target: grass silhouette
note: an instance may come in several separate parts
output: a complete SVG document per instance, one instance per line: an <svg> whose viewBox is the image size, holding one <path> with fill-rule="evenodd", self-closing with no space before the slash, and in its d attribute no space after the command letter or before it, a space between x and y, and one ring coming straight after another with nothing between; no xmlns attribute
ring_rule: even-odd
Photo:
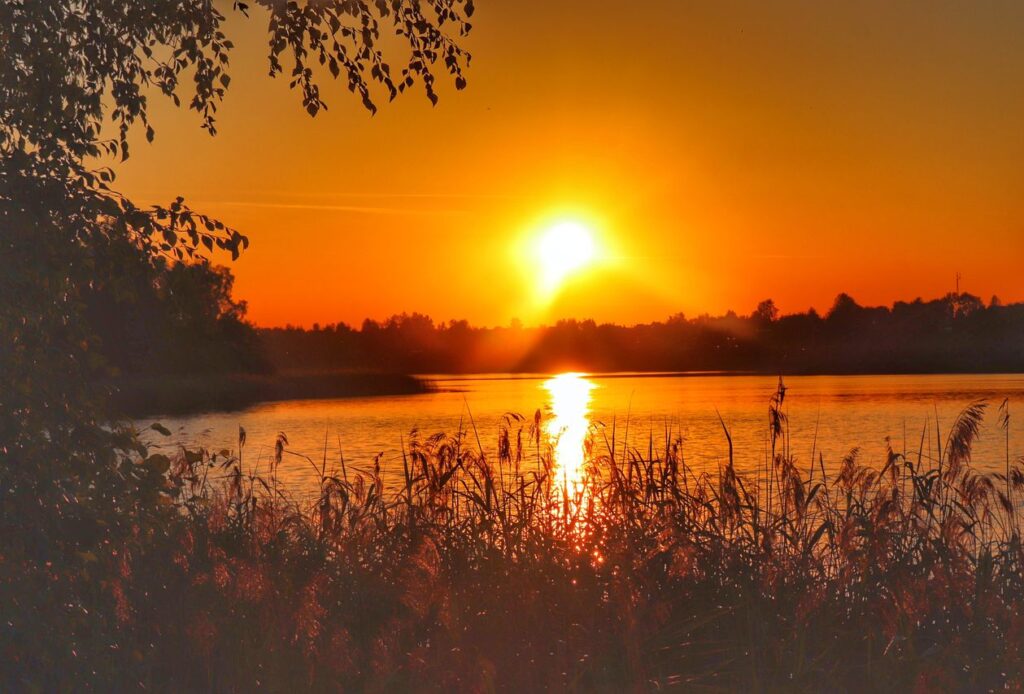
<svg viewBox="0 0 1024 694"><path fill-rule="evenodd" d="M551 689L615 691L663 688L834 691L1020 688L1024 683L1024 578L1019 530L1024 469L1009 457L1009 403L999 407L1007 437L1005 473L979 474L970 458L986 403L971 403L944 434L930 422L915 453L889 450L885 460L862 462L854 449L831 475L822 456L801 464L790 454L782 382L768 405L769 449L759 470L743 475L733 468L729 430L730 457L715 474L694 471L686 464L684 440L650 435L646 452L623 445L614 432L587 440L584 478L565 484L542 435L542 417L505 416L493 458L484 453L475 427L448 435L412 436L405 442L402 486L386 492L378 467L361 470L343 460L305 458L320 478L320 496L310 505L293 500L278 485L277 467L290 453L285 435L279 436L270 468L262 476L246 472L244 431L237 452L187 451L166 463L165 503L176 509L162 529L94 562L95 607L109 615L110 629L89 659L94 682L121 689L248 691L254 689L528 691ZM5 641L8 686L32 682L46 689L75 686L65 671L32 669L47 650L37 643ZM74 647L54 637L51 648Z"/></svg>

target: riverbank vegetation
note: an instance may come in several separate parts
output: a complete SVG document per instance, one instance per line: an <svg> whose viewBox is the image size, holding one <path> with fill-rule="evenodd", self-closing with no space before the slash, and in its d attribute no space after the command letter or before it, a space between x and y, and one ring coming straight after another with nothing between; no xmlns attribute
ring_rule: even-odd
<svg viewBox="0 0 1024 694"><path fill-rule="evenodd" d="M381 322L367 320L357 328L343 324L315 325L311 331L290 327L259 330L266 358L281 369L300 364L310 368L372 368L411 373L483 373L583 371L737 371L798 374L1012 372L1024 371L1024 304L1004 304L995 296L987 303L968 293L952 293L937 299L893 303L891 307L864 307L846 294L839 295L825 316L813 311L782 316L770 299L760 303L750 314L694 317L674 316L662 322L629 326L596 323L591 320L566 320L550 326L473 327L465 321L436 322L422 314L401 314Z"/></svg>
<svg viewBox="0 0 1024 694"><path fill-rule="evenodd" d="M463 89L468 56L457 42L470 31L471 1L429 0L415 4L328 2L210 2L206 0L161 0L132 4L109 0L0 3L0 181L0 517L0 691L169 688L172 682L151 657L156 645L175 667L205 633L146 621L147 610L178 609L183 617L202 591L174 576L171 548L202 527L173 492L178 475L167 458L145 454L133 434L112 416L111 378L133 373L171 380L185 373L207 375L229 366L259 372L242 306L230 298L230 276L212 264L215 253L237 258L249 244L242 233L189 207L180 196L165 204L138 203L116 190L113 166L128 159L138 136L154 140L149 107L156 98L187 105L207 133L215 134L217 110L228 88L232 22L262 22L266 29L269 73L288 72L303 109L313 116L326 106L319 84L338 77L367 110L417 85L435 103L445 77ZM188 682L203 684L191 666Z"/></svg>
<svg viewBox="0 0 1024 694"><path fill-rule="evenodd" d="M290 452L281 436L269 469L247 468L244 431L234 452L184 451L173 459L137 450L109 468L138 485L131 497L79 497L55 534L17 534L0 559L4 622L0 630L4 689L283 690L537 690L546 688L609 691L668 687L816 691L1013 689L1024 686L1024 563L1019 532L1024 469L1008 455L999 474L978 474L970 456L986 404L969 405L946 432L930 422L914 451L891 450L885 460L862 461L855 449L840 462L791 454L781 387L767 407L769 449L761 469L741 475L727 458L715 474L697 473L687 465L686 441L652 435L645 451L624 447L615 429L596 431L587 443L585 475L568 485L543 435L541 418L508 417L498 434L496 458L483 454L475 431L408 439L403 486L386 491L377 470L357 468L328 452L307 463L317 469L321 496L308 504L289 498L277 484L276 467ZM105 519L118 528L87 549L67 550ZM1009 404L1001 404L998 421L1008 423Z"/></svg>

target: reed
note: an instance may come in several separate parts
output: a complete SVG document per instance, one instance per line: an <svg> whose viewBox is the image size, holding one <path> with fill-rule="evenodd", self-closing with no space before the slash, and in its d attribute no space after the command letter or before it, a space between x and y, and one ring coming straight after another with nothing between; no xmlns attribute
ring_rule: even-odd
<svg viewBox="0 0 1024 694"><path fill-rule="evenodd" d="M414 432L403 444L403 485L387 494L377 461L366 469L339 460L305 458L320 478L320 496L308 505L287 496L276 482L277 466L290 452L282 435L265 474L243 468L244 431L237 452L184 452L169 469L165 494L177 510L165 528L97 561L99 601L112 614L111 648L127 656L106 677L109 685L164 690L389 690L530 691L545 689L620 691L664 688L835 691L1021 688L1024 684L1024 577L1019 527L1023 461L1005 460L1005 473L980 474L970 455L986 404L970 404L942 437L937 420L916 454L889 450L884 461L863 461L855 449L833 468L822 459L800 462L791 454L782 383L768 406L769 448L763 469L745 476L734 468L729 430L730 455L715 474L690 468L683 440L666 431L663 446L628 447L613 435L588 442L585 476L574 484L561 479L542 436L542 418L505 417L492 460L474 429L428 436ZM66 684L52 671L42 675L42 686ZM923 443L932 433L939 438L930 457ZM27 658L8 642L8 654Z"/></svg>

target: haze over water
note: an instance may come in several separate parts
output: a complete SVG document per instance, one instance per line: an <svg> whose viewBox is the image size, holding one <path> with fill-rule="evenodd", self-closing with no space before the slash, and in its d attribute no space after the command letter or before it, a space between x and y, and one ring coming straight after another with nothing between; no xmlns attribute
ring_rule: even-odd
<svg viewBox="0 0 1024 694"><path fill-rule="evenodd" d="M776 377L758 376L596 374L435 376L427 378L437 392L418 395L265 403L242 411L145 419L139 427L158 420L173 431L168 439L149 431L145 438L165 450L184 445L236 451L239 425L248 432L244 458L250 470L267 472L278 432L288 436L288 449L322 463L326 441L327 469L337 468L342 452L349 469L372 469L374 457L379 454L385 486L397 485L402 475L401 449L414 430L423 438L439 432L454 434L460 427L468 432L467 444L475 447L474 422L484 448L493 455L501 419L509 411L523 415L527 428L538 408L544 413L543 439L553 447L561 472L572 478L582 461L582 442L589 431L595 438L595 450L603 451L614 430L619 445L625 437L645 454L651 445L656 456L665 447L665 436L683 435L686 460L696 470L714 470L727 460L728 449L716 408L733 434L737 469L750 472L765 460L768 402L778 383ZM915 455L923 443L924 456L935 455L937 444L934 422L937 413L943 443L955 416L969 403L985 398L990 404L972 462L982 471L999 471L1005 466L1005 444L996 411L1004 398L1019 404L1021 415L1011 417L1011 456L1014 461L1024 452L1024 375L904 375L896 376L822 376L786 378L786 401L793 454L799 463L810 464L812 449L821 452L827 472L833 473L850 449L859 446L864 463L884 463L886 436L891 438L893 449ZM316 490L317 474L307 460L286 455L279 473L292 492L303 498Z"/></svg>

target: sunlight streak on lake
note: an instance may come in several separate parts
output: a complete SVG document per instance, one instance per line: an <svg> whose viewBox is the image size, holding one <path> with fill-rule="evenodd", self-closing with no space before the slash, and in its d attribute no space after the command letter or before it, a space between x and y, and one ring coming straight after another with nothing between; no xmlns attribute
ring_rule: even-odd
<svg viewBox="0 0 1024 694"><path fill-rule="evenodd" d="M557 474L560 481L574 483L583 479L584 445L590 425L589 417L592 391L597 385L580 373L562 373L543 382L543 387L550 395L551 417L546 421L545 432L552 442Z"/></svg>
<svg viewBox="0 0 1024 694"><path fill-rule="evenodd" d="M528 375L485 375L428 377L433 390L424 394L324 400L298 400L262 403L242 410L144 418L136 423L151 451L180 456L181 447L205 447L214 451L237 446L239 425L249 433L245 461L255 469L267 470L279 431L287 434L290 449L321 463L326 452L327 471L340 471L342 456L348 465L371 470L380 455L381 473L388 495L404 488L403 449L410 431L455 433L465 426L468 401L481 442L492 460L498 452L491 444L507 413L533 413L540 407L548 413L541 431L545 439L569 425L555 451L555 463L571 477L579 472L588 425L630 418L634 424L619 431L617 446L626 440L646 454L652 432L659 443L667 426L673 437L683 437L687 462L697 472L715 473L729 454L718 411L732 431L737 472L754 475L763 464L767 403L777 387L777 376L600 374ZM985 473L1005 470L1005 444L996 406L1005 399L1024 403L1024 375L913 375L909 376L794 376L786 379L792 454L802 466L821 455L828 474L835 474L852 447L858 447L863 461L883 467L887 459L887 437L895 450L915 456L921 444L921 430L938 412L944 431L966 404L985 398L991 403L982 432L973 449L972 466ZM304 457L286 456L279 470L289 490L304 499L320 498L320 476ZM1011 419L1011 460L1024 455L1024 416ZM155 420L174 432L168 438L149 428ZM925 443L934 445L934 431Z"/></svg>

